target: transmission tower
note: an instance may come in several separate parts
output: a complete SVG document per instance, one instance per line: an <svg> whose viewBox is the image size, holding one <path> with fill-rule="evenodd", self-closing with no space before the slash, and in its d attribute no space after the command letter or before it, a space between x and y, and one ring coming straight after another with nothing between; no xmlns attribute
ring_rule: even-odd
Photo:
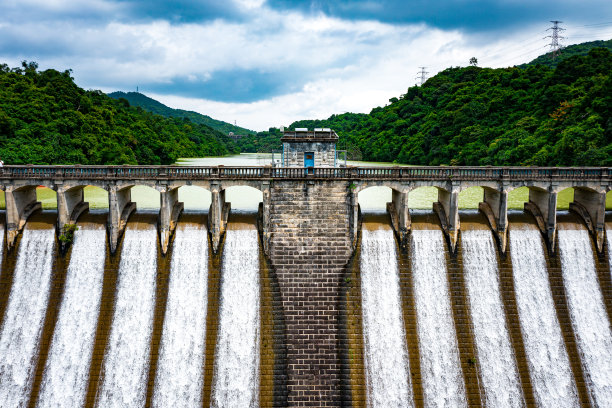
<svg viewBox="0 0 612 408"><path fill-rule="evenodd" d="M547 29L547 31L552 30L552 34L544 38L551 38L550 48L552 52L552 56L553 60L559 55L563 45L558 42L566 37L561 36L560 33L566 29L559 27L559 25L563 21L554 20L550 22L553 23L553 26Z"/></svg>
<svg viewBox="0 0 612 408"><path fill-rule="evenodd" d="M420 85L423 85L427 78L425 75L429 73L425 71L426 67L419 67L421 71L418 72L418 76L415 78L418 80L420 80Z"/></svg>

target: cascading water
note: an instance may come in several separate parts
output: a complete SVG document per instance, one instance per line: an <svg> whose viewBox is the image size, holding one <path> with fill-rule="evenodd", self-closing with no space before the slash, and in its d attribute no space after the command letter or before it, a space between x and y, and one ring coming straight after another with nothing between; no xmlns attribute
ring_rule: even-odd
<svg viewBox="0 0 612 408"><path fill-rule="evenodd" d="M558 235L564 285L570 313L579 351L585 372L585 380L593 406L598 406L602 407L612 403L612 338L609 321L598 282L589 235L585 229L575 230L567 230L559 229Z"/></svg>
<svg viewBox="0 0 612 408"><path fill-rule="evenodd" d="M552 297L540 232L535 229L522 230L510 229L510 248L512 261L514 285L519 316L528 363L530 376L538 406L549 408L579 406L576 389L563 340Z"/></svg>
<svg viewBox="0 0 612 408"><path fill-rule="evenodd" d="M379 407L405 407L414 406L410 383L408 356L405 343L406 339L402 317L397 256L393 231L380 229L372 231L363 228L361 248L361 284L365 353L365 361L367 384L368 406L372 408Z"/></svg>
<svg viewBox="0 0 612 408"><path fill-rule="evenodd" d="M216 349L212 406L217 408L232 407L249 407L254 408L258 406L260 321L259 312L260 299L259 288L258 238L256 230L237 230L227 229L223 253L221 292L221 302L219 314L219 332Z"/></svg>
<svg viewBox="0 0 612 408"><path fill-rule="evenodd" d="M39 407L75 407L83 405L87 390L89 365L95 337L100 304L104 272L106 231L103 227L88 229L81 227L75 235L60 312L53 336L49 356L46 364L37 405Z"/></svg>
<svg viewBox="0 0 612 408"><path fill-rule="evenodd" d="M153 225L144 230L127 229L124 235L119 270L114 314L109 341L105 354L103 381L98 397L98 406L118 408L141 407L145 405L149 359L155 299L157 255L157 240L156 231Z"/></svg>
<svg viewBox="0 0 612 408"><path fill-rule="evenodd" d="M55 238L55 228L37 230L26 228L19 246L19 251L14 273L14 278L0 336L0 407L7 408L27 406L37 361L38 349L49 296Z"/></svg>
<svg viewBox="0 0 612 408"><path fill-rule="evenodd" d="M417 317L418 333L425 404L428 407L451 406L455 407L467 406L465 387L461 371L458 348L450 303L445 256L445 247L442 232L438 230L413 230L411 234L412 240L412 269Z"/></svg>
<svg viewBox="0 0 612 408"><path fill-rule="evenodd" d="M207 300L208 254L208 242L207 231L204 226L188 224L177 228L173 245L169 290L156 375L153 399L153 407L195 407L202 405L203 373L202 368L204 364Z"/></svg>
<svg viewBox="0 0 612 408"><path fill-rule="evenodd" d="M461 233L464 272L468 292L476 345L485 394L487 407L519 407L524 406L519 377L504 316L504 311L501 296L495 247L490 230L468 230Z"/></svg>

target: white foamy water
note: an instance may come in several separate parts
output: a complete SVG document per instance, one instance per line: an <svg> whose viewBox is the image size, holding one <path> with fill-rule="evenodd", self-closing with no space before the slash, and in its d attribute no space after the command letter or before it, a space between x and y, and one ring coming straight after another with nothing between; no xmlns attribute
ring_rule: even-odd
<svg viewBox="0 0 612 408"><path fill-rule="evenodd" d="M149 365L150 343L154 313L157 257L157 239L155 227L144 230L133 230L128 228L124 235L120 262L114 313L109 340L105 354L103 381L98 397L98 407L115 408L144 407L145 404Z"/></svg>
<svg viewBox="0 0 612 408"><path fill-rule="evenodd" d="M445 255L446 250L441 230L413 230L411 234L412 240L412 270L414 285L414 292L417 314L417 321L421 366L421 372L425 397L425 407L454 407L467 406L465 388L460 363L458 348L450 302Z"/></svg>
<svg viewBox="0 0 612 408"><path fill-rule="evenodd" d="M38 349L48 302L53 261L53 251L55 240L55 229L31 230L26 228L20 241L12 286L0 335L0 408L10 408L27 406L32 386L38 358Z"/></svg>
<svg viewBox="0 0 612 408"><path fill-rule="evenodd" d="M258 237L256 230L227 230L223 252L221 287L221 302L219 314L219 331L216 348L215 365L213 382L214 387L211 405L216 408L235 407L258 407L260 322L259 311L260 300L259 287Z"/></svg>
<svg viewBox="0 0 612 408"><path fill-rule="evenodd" d="M368 406L372 408L410 407L414 405L410 382L409 364L400 297L399 274L394 235L392 230L379 230L371 231L364 229L362 235L360 267L361 271L361 286L367 386Z"/></svg>
<svg viewBox="0 0 612 408"><path fill-rule="evenodd" d="M168 298L167 302L153 397L153 407L194 407L202 405L203 371L205 352L205 344L207 301L208 243L207 231L204 226L189 225L177 228L173 244Z"/></svg>
<svg viewBox="0 0 612 408"><path fill-rule="evenodd" d="M507 328L501 295L495 246L490 230L474 230L461 232L463 264L470 305L479 366L484 388L487 407L520 407L524 405L519 376Z"/></svg>
<svg viewBox="0 0 612 408"><path fill-rule="evenodd" d="M579 406L576 388L569 363L554 305L548 277L540 230L519 230L511 229L509 234L515 292L524 344L528 362L530 376L536 400L539 407L554 408Z"/></svg>
<svg viewBox="0 0 612 408"><path fill-rule="evenodd" d="M52 339L49 357L46 364L37 405L39 407L77 407L83 405L88 386L89 368L98 320L104 271L106 235L104 227L93 229L81 229L76 231L60 311Z"/></svg>
<svg viewBox="0 0 612 408"><path fill-rule="evenodd" d="M586 230L559 230L558 235L564 285L573 327L585 373L585 380L593 406L612 406L612 338L610 326L602 295L597 278L590 238Z"/></svg>

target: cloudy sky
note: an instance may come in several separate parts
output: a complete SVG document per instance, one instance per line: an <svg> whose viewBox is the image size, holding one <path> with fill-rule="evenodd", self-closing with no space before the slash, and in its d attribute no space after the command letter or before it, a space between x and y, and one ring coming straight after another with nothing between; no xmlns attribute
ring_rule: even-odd
<svg viewBox="0 0 612 408"><path fill-rule="evenodd" d="M425 66L429 76L449 66L466 66L471 56L477 57L480 66L503 67L527 62L548 50L551 20L562 20L564 45L612 37L612 0L314 0L310 1L272 0L0 0L0 61L16 67L22 60L37 61L40 68L71 69L78 84L85 89L140 91L172 107L193 110L255 130L284 125L299 119L325 118L334 113L367 112L400 95L416 83L419 67Z"/></svg>

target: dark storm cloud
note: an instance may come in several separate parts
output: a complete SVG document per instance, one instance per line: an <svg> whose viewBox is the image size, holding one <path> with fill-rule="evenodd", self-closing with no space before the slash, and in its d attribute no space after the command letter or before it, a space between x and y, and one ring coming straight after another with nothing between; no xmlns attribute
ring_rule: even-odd
<svg viewBox="0 0 612 408"><path fill-rule="evenodd" d="M180 0L176 1L160 0L110 0L121 5L123 10L123 17L138 21L141 20L164 20L176 23L191 23L200 22L218 19L237 19L241 17L241 13L231 2L214 0Z"/></svg>
<svg viewBox="0 0 612 408"><path fill-rule="evenodd" d="M599 21L612 13L612 2L608 0L593 0L586 3L582 0L562 0L552 3L548 0L531 0L527 1L505 0L492 1L484 0L386 0L377 1L329 0L269 0L268 5L273 8L287 10L299 10L306 13L323 13L327 15L345 19L358 20L369 19L398 24L415 23L423 23L443 29L460 29L470 32L502 30L536 22L547 22L552 19L570 19L574 22L582 22Z"/></svg>
<svg viewBox="0 0 612 408"><path fill-rule="evenodd" d="M183 77L175 78L169 83L152 83L140 85L144 90L159 94L171 94L186 97L210 99L221 102L230 102L247 103L269 98L278 95L296 91L308 80L309 74L296 75L295 69L290 76L285 72L264 72L257 70L221 70L212 73L209 79L192 79Z"/></svg>

